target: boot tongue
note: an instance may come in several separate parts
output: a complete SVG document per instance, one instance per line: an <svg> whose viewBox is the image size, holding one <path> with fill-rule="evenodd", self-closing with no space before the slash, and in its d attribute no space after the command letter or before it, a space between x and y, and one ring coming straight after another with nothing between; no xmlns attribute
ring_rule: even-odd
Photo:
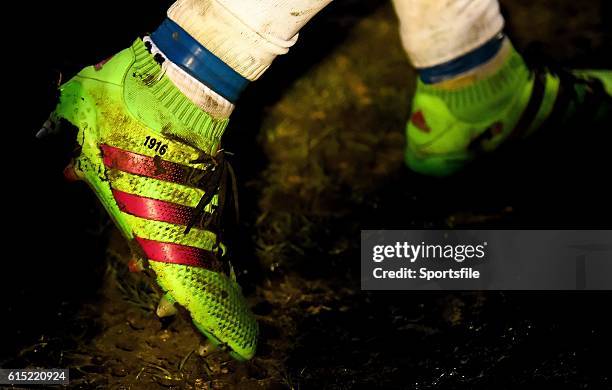
<svg viewBox="0 0 612 390"><path fill-rule="evenodd" d="M131 102L135 109L142 116L147 118L146 123L158 123L163 135L180 140L211 155L218 149L223 133L229 122L228 118L215 118L201 109L190 101L168 78L163 75L162 67L149 52L141 39L137 39L132 46L135 57L135 61L130 72L136 76L140 88L146 88L150 93L150 101ZM172 116L172 118L160 118L160 114L150 108L162 105ZM125 101L130 102L130 95L134 96L142 94L131 94L127 92Z"/></svg>

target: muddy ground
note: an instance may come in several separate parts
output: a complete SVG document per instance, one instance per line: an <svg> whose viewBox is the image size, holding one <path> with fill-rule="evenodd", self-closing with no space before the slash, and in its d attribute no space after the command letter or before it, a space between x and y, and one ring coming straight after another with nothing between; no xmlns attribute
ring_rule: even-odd
<svg viewBox="0 0 612 390"><path fill-rule="evenodd" d="M53 104L52 84L57 70L68 74L125 46L139 32L152 30L169 2L122 4L123 13L117 13L118 2L110 2L85 24L82 11L69 2L33 19L43 66L33 73L32 99L37 108L19 123L31 152L20 159L33 177L20 178L28 210L11 220L20 237L5 243L19 248L6 256L4 326L0 363L2 367L70 367L71 387L127 389L187 388L204 389L493 389L553 386L557 389L612 389L610 369L610 293L513 293L503 292L467 293L361 292L359 286L359 230L368 228L487 227L559 228L610 227L612 215L600 168L610 163L597 135L588 137L587 147L577 148L560 141L561 149L544 152L538 143L453 179L431 180L411 174L402 166L403 128L409 112L415 76L400 47L393 8L385 1L337 1L304 30L298 45L242 97L226 137L226 148L236 154L233 162L241 183L242 224L235 240L239 278L260 322L261 338L257 357L246 363L236 363L220 352L202 358L194 352L200 341L184 317L161 321L153 314L158 297L147 278L127 272L128 249L83 184L69 185L62 181L63 147L54 141L43 144L32 141L31 135ZM551 60L568 66L611 67L611 7L604 1L502 0L514 44L536 62ZM555 129L566 138L581 128Z"/></svg>

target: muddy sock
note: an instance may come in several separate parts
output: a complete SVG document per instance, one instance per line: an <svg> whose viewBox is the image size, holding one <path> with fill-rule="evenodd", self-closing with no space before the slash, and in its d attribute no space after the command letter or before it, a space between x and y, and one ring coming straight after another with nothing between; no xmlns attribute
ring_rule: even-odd
<svg viewBox="0 0 612 390"><path fill-rule="evenodd" d="M168 11L168 17L153 34L145 39L153 54L162 59L165 74L192 102L215 118L229 118L238 97L247 85L261 76L270 65L276 56L287 53L290 47L296 42L299 29L332 0L178 0Z"/></svg>
<svg viewBox="0 0 612 390"><path fill-rule="evenodd" d="M432 67L452 61L484 45L496 36L503 29L504 23L497 0L393 0L400 23L400 33L403 45L410 60L415 68L419 69Z"/></svg>

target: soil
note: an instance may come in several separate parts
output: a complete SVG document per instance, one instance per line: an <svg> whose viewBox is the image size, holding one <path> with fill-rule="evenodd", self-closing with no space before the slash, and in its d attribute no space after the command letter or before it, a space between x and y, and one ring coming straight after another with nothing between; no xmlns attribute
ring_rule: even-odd
<svg viewBox="0 0 612 390"><path fill-rule="evenodd" d="M590 148L542 153L542 144L535 142L521 154L503 155L493 163L447 180L430 180L410 173L403 165L404 133L415 76L399 43L398 26L390 2L336 1L305 28L296 47L243 95L227 132L224 148L236 154L232 162L240 178L242 224L233 242L239 279L260 323L261 335L257 357L243 364L218 351L202 357L197 352L201 341L184 316L161 320L154 315L159 295L145 276L128 272L129 250L85 186L61 182L61 144L28 143L34 152L27 163L38 168L24 195L32 214L15 220L15 228L22 233L34 228L44 233L22 248L29 255L9 265L0 367L70 367L70 388L151 389L173 388L198 389L500 389L545 386L558 389L612 389L609 367L611 292L361 292L359 282L359 230L383 228L556 228L611 227L609 193L604 190L604 179L593 167L610 162L596 152L597 138L587 137ZM611 8L606 1L502 1L513 43L532 61L552 61L566 66L611 67ZM114 51L117 45L155 26L167 4L163 3L128 29L120 19L113 34L82 26L101 45L83 47L82 53L71 50L70 29L62 24L50 37L40 37L45 69L36 76L40 83L35 100L42 109L24 122L33 128L42 121L53 101L53 69L69 73ZM58 22L41 17L40 31ZM135 2L126 12L135 15L144 2ZM566 136L577 129L555 129ZM112 13L101 9L100 19Z"/></svg>

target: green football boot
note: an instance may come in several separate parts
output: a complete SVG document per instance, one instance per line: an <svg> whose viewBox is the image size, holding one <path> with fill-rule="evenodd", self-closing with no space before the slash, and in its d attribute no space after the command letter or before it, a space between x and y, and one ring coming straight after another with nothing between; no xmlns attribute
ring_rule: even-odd
<svg viewBox="0 0 612 390"><path fill-rule="evenodd" d="M435 84L425 84L419 79L413 102L412 113L406 129L407 141L405 161L413 171L432 176L446 176L461 170L480 155L494 151L503 145L507 145L533 134L536 130L552 124L562 124L573 118L586 118L594 124L612 116L612 71L589 71L555 72L544 70L531 71L508 41L505 48L507 54L497 70L480 79L461 85L441 88Z"/></svg>
<svg viewBox="0 0 612 390"><path fill-rule="evenodd" d="M77 128L78 155L66 171L66 176L85 181L93 190L129 243L133 253L139 260L130 264L131 269L143 268L153 276L164 294L164 302L175 302L188 312L195 327L215 345L225 348L235 358L242 360L251 358L255 352L258 334L258 326L237 283L222 240L225 227L222 217L223 210L237 213L233 171L220 147L220 140L228 120L213 118L189 101L164 75L157 58L152 56L140 38L132 46L100 64L86 68L60 87L60 102L45 127L52 128L63 118Z"/></svg>

